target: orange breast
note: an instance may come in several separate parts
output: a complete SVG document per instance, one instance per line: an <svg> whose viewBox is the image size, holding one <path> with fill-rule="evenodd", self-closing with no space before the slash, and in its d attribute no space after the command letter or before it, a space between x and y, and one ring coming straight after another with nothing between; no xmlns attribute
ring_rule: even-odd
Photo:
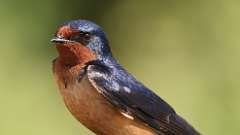
<svg viewBox="0 0 240 135"><path fill-rule="evenodd" d="M111 104L99 93L95 89L89 81L86 75L80 82L77 81L76 76L71 74L71 72L66 72L65 76L58 76L64 71L59 69L55 64L54 68L55 80L56 78L61 93L63 97L65 103L67 107L74 117L78 120L85 126L94 132L99 135L157 135L157 133L151 128L136 119L130 119L121 114L119 110ZM67 88L66 86L65 82L67 84ZM65 79L64 81L64 77L66 77ZM58 62L54 63L57 64Z"/></svg>

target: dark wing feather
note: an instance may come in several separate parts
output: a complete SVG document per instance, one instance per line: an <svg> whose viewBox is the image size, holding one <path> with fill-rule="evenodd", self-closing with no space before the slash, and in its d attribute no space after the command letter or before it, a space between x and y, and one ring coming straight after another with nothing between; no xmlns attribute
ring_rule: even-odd
<svg viewBox="0 0 240 135"><path fill-rule="evenodd" d="M197 133L191 126L175 113L174 109L158 96L140 83L133 77L124 70L121 66L116 63L106 65L104 62L99 61L95 61L88 65L87 70L87 74L90 81L97 90L111 103L116 106L122 111L130 115L139 119L151 127L155 129L161 134L168 135L197 135Z"/></svg>

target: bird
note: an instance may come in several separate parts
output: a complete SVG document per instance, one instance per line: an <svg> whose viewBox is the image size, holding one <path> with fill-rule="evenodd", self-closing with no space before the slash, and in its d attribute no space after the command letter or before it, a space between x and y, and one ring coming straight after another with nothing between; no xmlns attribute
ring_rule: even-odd
<svg viewBox="0 0 240 135"><path fill-rule="evenodd" d="M98 135L200 135L200 133L177 113L170 105L159 96L145 86L126 70L122 67L114 57L111 51L106 33L104 31L101 27L92 21L79 19L66 22L57 27L56 32L51 41L56 48L58 53L57 58L53 60L53 74L65 104L68 109L75 118L87 128Z"/></svg>

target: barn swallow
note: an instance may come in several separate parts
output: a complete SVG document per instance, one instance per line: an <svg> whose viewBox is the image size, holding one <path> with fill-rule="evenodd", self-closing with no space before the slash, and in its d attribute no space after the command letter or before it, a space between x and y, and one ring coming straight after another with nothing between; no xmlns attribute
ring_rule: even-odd
<svg viewBox="0 0 240 135"><path fill-rule="evenodd" d="M53 39L51 40L55 45L59 55L53 62L53 72L62 96L67 107L74 117L90 130L99 135L200 135L197 131L181 117L177 114L173 108L161 98L137 80L120 65L112 55L106 35L101 27L90 21L86 20L76 20L65 23L58 27L57 31Z"/></svg>

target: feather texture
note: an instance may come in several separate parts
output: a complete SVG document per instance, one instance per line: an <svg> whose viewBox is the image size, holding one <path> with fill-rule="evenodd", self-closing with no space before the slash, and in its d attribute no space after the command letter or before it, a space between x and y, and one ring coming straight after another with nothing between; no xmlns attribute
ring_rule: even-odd
<svg viewBox="0 0 240 135"><path fill-rule="evenodd" d="M93 85L98 91L100 93L111 103L115 106L121 109L124 113L130 114L129 115L142 121L154 129L160 134L169 135L198 135L197 131L192 127L184 120L179 116L176 113L173 108L162 99L153 92L147 88L139 82L118 64L114 59L110 58L111 60L98 61L94 61L89 64L87 70L87 74L90 81Z"/></svg>

